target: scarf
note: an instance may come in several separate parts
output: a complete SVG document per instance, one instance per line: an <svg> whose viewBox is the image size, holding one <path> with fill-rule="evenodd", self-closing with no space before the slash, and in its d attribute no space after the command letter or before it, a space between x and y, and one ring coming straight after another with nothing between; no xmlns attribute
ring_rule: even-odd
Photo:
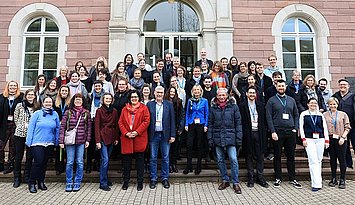
<svg viewBox="0 0 355 205"><path fill-rule="evenodd" d="M226 78L225 77L225 73L223 72L219 72L214 71L211 75L213 83L212 81L212 87L216 87L217 89L220 88L226 88L227 86Z"/></svg>
<svg viewBox="0 0 355 205"><path fill-rule="evenodd" d="M139 101L137 104L133 106L132 104L128 103L126 105L127 109L131 115L135 115L137 111L140 107L141 103Z"/></svg>
<svg viewBox="0 0 355 205"><path fill-rule="evenodd" d="M223 111L225 109L227 102L227 100L223 102L221 102L218 100L217 99L217 104Z"/></svg>
<svg viewBox="0 0 355 205"><path fill-rule="evenodd" d="M55 98L57 94L57 91L56 90L52 91L51 91L48 89L44 91L44 95L47 96L52 97L50 98Z"/></svg>
<svg viewBox="0 0 355 205"><path fill-rule="evenodd" d="M73 109L72 109L75 114L76 120L78 120L80 116L84 111L84 110L83 106L74 106Z"/></svg>
<svg viewBox="0 0 355 205"><path fill-rule="evenodd" d="M193 80L197 83L194 84L200 84L201 76L201 74L199 77L195 77L193 74L192 78L193 76Z"/></svg>
<svg viewBox="0 0 355 205"><path fill-rule="evenodd" d="M72 97L73 96L77 93L81 93L82 92L82 88L81 84L82 86L80 79L78 82L74 83L75 82L70 82L68 85L70 89L70 93Z"/></svg>
<svg viewBox="0 0 355 205"><path fill-rule="evenodd" d="M199 98L191 97L190 100L191 101L190 106L190 110L193 110L193 104L196 104L196 106L199 102L201 97Z"/></svg>
<svg viewBox="0 0 355 205"><path fill-rule="evenodd" d="M103 88L100 93L96 93L96 91L93 92L93 96L94 106L96 107L100 107L101 101L100 103L101 98L104 93L104 92Z"/></svg>
<svg viewBox="0 0 355 205"><path fill-rule="evenodd" d="M52 115L53 113L53 108L46 108L42 107L42 109L41 109L43 113L44 118L47 114Z"/></svg>
<svg viewBox="0 0 355 205"><path fill-rule="evenodd" d="M130 83L134 88L139 90L144 84L145 83L143 79L142 78L138 79L132 78L130 81Z"/></svg>
<svg viewBox="0 0 355 205"><path fill-rule="evenodd" d="M106 112L111 113L113 112L113 106L111 106L107 107L104 103L101 107L103 107L103 110L104 108Z"/></svg>
<svg viewBox="0 0 355 205"><path fill-rule="evenodd" d="M308 88L307 90L306 88L306 92L308 99L313 98L317 99L318 101L318 97L315 90L315 89Z"/></svg>

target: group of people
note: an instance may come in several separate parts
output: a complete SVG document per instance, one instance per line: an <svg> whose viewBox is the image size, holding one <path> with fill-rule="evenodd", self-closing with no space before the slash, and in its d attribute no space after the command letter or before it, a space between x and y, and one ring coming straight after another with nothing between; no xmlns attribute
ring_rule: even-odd
<svg viewBox="0 0 355 205"><path fill-rule="evenodd" d="M339 80L340 90L333 95L327 87L328 79L322 78L317 82L313 75L307 75L302 82L300 71L294 71L291 80L287 84L284 70L276 65L277 59L275 55L268 56L269 66L256 62L239 62L235 56L215 61L208 59L206 49L201 49L201 58L189 72L180 63L180 59L168 53L153 66L147 64L142 53L137 54L138 61L135 65L132 54L127 54L110 74L105 57L99 57L89 71L80 60L71 71L65 66L59 69L59 76L53 79L47 80L45 75L39 75L34 88L21 93L19 84L15 81L9 81L0 97L0 133L0 171L7 173L14 172L14 188L19 187L22 182L21 163L26 149L26 159L24 177L31 193L36 193L37 189L46 190L45 175L48 160L53 154L54 148L55 168L58 175L65 171L66 175L65 192L80 191L84 168L84 153L87 148L85 173L89 173L96 167L100 173L100 189L109 191L112 184L108 177L110 155L122 156L123 174L123 191L129 188L132 160L136 159L137 179L137 191L143 190L143 178L145 170L150 173L150 189L156 188L159 177L164 188L170 188L169 173L179 172L176 161L181 157L181 148L186 146L187 163L182 173L186 175L192 172L198 176L202 170L202 157L215 156L222 178L222 182L217 189L224 190L232 184L232 188L237 194L241 193L238 162L238 156L241 149L246 159L248 178L247 187L253 187L255 182L265 188L270 187L263 176L264 158L269 153L269 158L274 160L275 178L274 187L280 187L282 181L281 158L283 147L287 159L288 177L291 184L297 188L302 188L295 175L295 149L298 138L306 150L309 162L313 192L322 188L321 168L324 149L328 148L330 156L332 175L329 185L345 189L345 177L346 167L353 167L348 141L355 142L355 135L351 128L355 122L355 95L349 91L349 82L345 79ZM9 157L5 167L4 148L9 140ZM341 173L339 183L336 176L337 160L339 160ZM227 175L226 153L231 166L231 178ZM158 177L158 155L159 149L161 154L161 173ZM193 166L192 159L196 149L197 161ZM256 160L256 172L254 172L254 160Z"/></svg>

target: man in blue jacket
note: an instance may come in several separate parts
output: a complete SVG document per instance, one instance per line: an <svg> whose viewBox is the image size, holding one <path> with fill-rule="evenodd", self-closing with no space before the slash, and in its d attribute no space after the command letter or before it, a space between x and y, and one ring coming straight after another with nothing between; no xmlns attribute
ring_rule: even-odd
<svg viewBox="0 0 355 205"><path fill-rule="evenodd" d="M225 160L225 151L228 154L231 166L231 174L233 186L234 191L238 194L241 194L241 188L239 184L238 174L238 170L237 149L241 146L242 142L242 133L241 116L235 99L231 97L228 97L228 90L224 88L219 88L217 91L217 97L212 100L209 117L208 128L208 137L209 143L211 147L215 146L218 166L220 170L223 182L219 185L218 189L223 190L230 186L230 180L227 171Z"/></svg>
<svg viewBox="0 0 355 205"><path fill-rule="evenodd" d="M170 143L174 142L176 137L175 120L174 108L172 103L168 101L163 101L164 89L162 86L157 86L154 92L155 100L147 103L147 106L150 112L150 124L148 129L148 133L150 149L151 154L150 157L150 176L151 180L149 185L151 189L155 189L157 184L158 177L157 172L157 163L158 151L160 147L162 157L162 161L161 176L163 187L167 189L170 188L170 184L168 180L169 176L169 155Z"/></svg>

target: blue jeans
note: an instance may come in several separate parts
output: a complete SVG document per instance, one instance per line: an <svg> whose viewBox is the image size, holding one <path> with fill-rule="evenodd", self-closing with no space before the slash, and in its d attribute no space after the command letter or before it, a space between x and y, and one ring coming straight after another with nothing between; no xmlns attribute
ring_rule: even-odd
<svg viewBox="0 0 355 205"><path fill-rule="evenodd" d="M216 150L217 160L218 166L221 173L221 175L223 182L229 182L230 180L229 176L228 175L225 160L225 151L227 151L229 158L231 166L231 171L232 183L234 184L238 184L239 182L238 176L239 172L238 162L237 157L236 147L234 146L230 146L224 147L216 146Z"/></svg>
<svg viewBox="0 0 355 205"><path fill-rule="evenodd" d="M170 145L168 141L168 139L164 138L163 133L161 132L155 132L155 133L151 140L150 141L150 152L151 150L150 159L150 177L152 181L157 181L158 178L157 173L157 163L158 151L160 147L162 159L161 178L163 180L167 180L169 177L169 153Z"/></svg>
<svg viewBox="0 0 355 205"><path fill-rule="evenodd" d="M107 186L108 182L108 176L109 158L113 148L112 144L108 145L105 145L102 141L101 143L101 147L100 151L101 155L100 175L100 186Z"/></svg>
<svg viewBox="0 0 355 205"><path fill-rule="evenodd" d="M83 169L84 165L83 161L84 155L84 151L85 149L84 144L78 144L74 145L66 145L67 160L66 167L66 183L68 184L73 183L73 168L74 160L75 158L76 166L76 175L75 173L74 183L80 184L82 182L83 174Z"/></svg>

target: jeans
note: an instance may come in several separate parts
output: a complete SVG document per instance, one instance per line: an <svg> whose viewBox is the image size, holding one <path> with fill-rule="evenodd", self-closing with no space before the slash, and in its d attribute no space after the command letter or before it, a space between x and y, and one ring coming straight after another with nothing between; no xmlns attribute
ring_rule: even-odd
<svg viewBox="0 0 355 205"><path fill-rule="evenodd" d="M107 186L108 182L108 171L110 154L111 154L113 146L111 145L113 144L107 145L105 145L102 141L101 143L101 147L100 151L101 155L100 175L100 186L104 187Z"/></svg>
<svg viewBox="0 0 355 205"><path fill-rule="evenodd" d="M287 166L289 181L293 181L295 178L295 157L296 137L296 133L295 133L290 130L277 130L276 132L278 136L278 140L274 142L274 167L275 175L276 179L278 179L282 180L281 159L282 149L284 146L284 150L287 160Z"/></svg>
<svg viewBox="0 0 355 205"><path fill-rule="evenodd" d="M315 139L307 138L306 137L307 145L306 149L308 158L310 172L311 178L311 186L315 188L322 188L322 178L321 174L322 170L322 162L324 150L325 141L324 138Z"/></svg>
<svg viewBox="0 0 355 205"><path fill-rule="evenodd" d="M227 170L225 160L225 151L227 151L227 152L231 166L231 171L232 183L234 184L238 184L239 182L238 176L239 174L239 169L238 164L236 147L234 146L230 146L224 147L216 146L217 163L220 171L223 182L229 182L230 180L229 175L228 177Z"/></svg>
<svg viewBox="0 0 355 205"><path fill-rule="evenodd" d="M83 170L84 162L83 164L84 151L85 149L84 144L77 144L75 145L66 145L67 160L66 167L66 183L69 184L73 183L73 168L74 160L75 158L76 168L76 175L75 173L74 183L80 184L82 182L83 174Z"/></svg>
<svg viewBox="0 0 355 205"><path fill-rule="evenodd" d="M26 152L25 171L25 181L28 181L33 159L33 157L29 148L26 146L25 145L26 138L24 137L22 137L14 136L14 141L16 153L15 156L14 171L14 178L21 178L21 166L25 148L25 146L27 150Z"/></svg>
<svg viewBox="0 0 355 205"><path fill-rule="evenodd" d="M340 179L341 179L345 180L346 168L346 156L347 142L345 141L343 145L340 145L338 144L339 140L337 139L330 138L329 154L330 156L331 171L332 177L336 179L337 164L337 160L339 160L340 168Z"/></svg>
<svg viewBox="0 0 355 205"><path fill-rule="evenodd" d="M48 159L51 152L53 148L53 146L46 146L48 147L42 146L33 146L29 148L33 156L34 161L30 172L29 184L35 184L37 180L39 182L44 182Z"/></svg>
<svg viewBox="0 0 355 205"><path fill-rule="evenodd" d="M161 174L161 179L166 181L169 177L169 153L170 145L168 141L168 139L163 136L163 132L155 132L155 133L151 140L150 141L150 148L151 152L150 161L150 173L151 181L157 181L158 177L157 172L157 163L158 151L160 147L162 159L161 165L162 163Z"/></svg>
<svg viewBox="0 0 355 205"><path fill-rule="evenodd" d="M6 133L2 133L0 134L5 134L4 141L0 139L0 164L4 164L5 160L5 150L4 152L7 143L9 140L9 146L8 165L12 167L15 159L15 152L14 139L15 127L16 127L14 122L8 122Z"/></svg>
<svg viewBox="0 0 355 205"><path fill-rule="evenodd" d="M144 171L144 152L135 152L137 153L129 154L123 154L123 169L124 167L123 174L123 181L126 183L128 183L130 179L130 175L132 162L132 159L135 155L136 160L137 178L138 185L139 183L143 183Z"/></svg>

